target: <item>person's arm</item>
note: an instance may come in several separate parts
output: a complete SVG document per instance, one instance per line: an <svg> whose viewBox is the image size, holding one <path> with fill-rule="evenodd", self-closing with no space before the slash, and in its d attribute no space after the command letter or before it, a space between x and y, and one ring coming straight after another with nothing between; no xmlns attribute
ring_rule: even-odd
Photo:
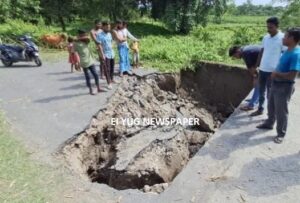
<svg viewBox="0 0 300 203"><path fill-rule="evenodd" d="M129 39L136 41L140 41L130 33L128 29L125 31L127 31L127 35Z"/></svg>
<svg viewBox="0 0 300 203"><path fill-rule="evenodd" d="M285 73L274 71L271 76L272 78L273 79L277 79L275 78L286 80L294 81L296 79L297 75L300 70L300 55L296 54L292 56L291 60L290 71Z"/></svg>
<svg viewBox="0 0 300 203"><path fill-rule="evenodd" d="M118 31L113 30L112 33L113 39L119 43L125 42L127 40L123 38L119 36L120 35L116 32Z"/></svg>
<svg viewBox="0 0 300 203"><path fill-rule="evenodd" d="M96 46L96 48L98 52L99 58L104 61L105 59L105 57L102 45L101 38L99 35L95 37L97 38L95 40Z"/></svg>
<svg viewBox="0 0 300 203"><path fill-rule="evenodd" d="M88 44L90 41L90 37L88 36L80 36L82 37L77 37L77 38L76 42L77 41L83 42Z"/></svg>
<svg viewBox="0 0 300 203"><path fill-rule="evenodd" d="M257 70L257 69L260 65L262 57L264 52L264 48L262 48L258 56L254 69Z"/></svg>
<svg viewBox="0 0 300 203"><path fill-rule="evenodd" d="M96 42L97 39L96 34L93 30L90 32L91 38L94 39L92 40Z"/></svg>
<svg viewBox="0 0 300 203"><path fill-rule="evenodd" d="M265 41L266 36L265 36L262 41L262 47L258 55L258 56L255 66L256 71L259 66L260 66L262 58L264 53Z"/></svg>
<svg viewBox="0 0 300 203"><path fill-rule="evenodd" d="M299 71L292 70L294 71L290 71L285 73L277 72L273 72L271 76L273 80L274 79L276 78L280 79L294 81L297 76L298 72Z"/></svg>
<svg viewBox="0 0 300 203"><path fill-rule="evenodd" d="M98 44L98 48L100 57L103 61L106 59L103 49L102 45L100 44Z"/></svg>
<svg viewBox="0 0 300 203"><path fill-rule="evenodd" d="M253 61L251 60L253 60L245 51L242 56L243 59L246 65L248 71L252 77L256 77L257 75L256 66L255 68L256 63L256 61L254 65L253 66Z"/></svg>
<svg viewBox="0 0 300 203"><path fill-rule="evenodd" d="M73 45L73 51L78 53L77 44L75 42Z"/></svg>

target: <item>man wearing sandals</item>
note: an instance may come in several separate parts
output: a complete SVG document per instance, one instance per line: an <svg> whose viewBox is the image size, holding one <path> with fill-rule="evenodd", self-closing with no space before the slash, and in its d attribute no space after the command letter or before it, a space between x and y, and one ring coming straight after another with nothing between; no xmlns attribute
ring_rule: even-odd
<svg viewBox="0 0 300 203"><path fill-rule="evenodd" d="M262 115L264 110L265 93L267 89L267 98L269 97L271 82L271 77L270 77L272 73L276 68L278 64L280 57L285 48L282 43L282 38L283 40L284 35L279 29L279 21L277 17L272 17L266 20L268 33L263 39L262 44L263 47L259 56L259 60L257 62L256 67L260 66L259 67L259 76L258 80L259 84L259 105L258 110L252 113L251 116L257 116Z"/></svg>
<svg viewBox="0 0 300 203"><path fill-rule="evenodd" d="M246 105L241 107L241 110L245 111L249 111L254 109L255 105L257 105L259 97L259 89L257 79L258 75L256 67L256 64L258 60L258 57L262 48L261 46L257 45L249 45L242 47L238 46L234 46L229 49L229 56L236 59L243 59L246 65L249 72L253 79L253 83L254 89L253 94L251 98Z"/></svg>
<svg viewBox="0 0 300 203"><path fill-rule="evenodd" d="M285 137L288 124L288 105L292 95L294 91L294 85L296 78L298 72L300 72L300 49L299 45L300 39L300 28L292 28L287 31L283 39L283 44L289 48L284 52L280 59L279 64L276 69L271 75L272 82L268 104L268 119L262 124L256 127L262 129L272 129L276 119L277 123L277 135L274 139L274 143L281 143Z"/></svg>

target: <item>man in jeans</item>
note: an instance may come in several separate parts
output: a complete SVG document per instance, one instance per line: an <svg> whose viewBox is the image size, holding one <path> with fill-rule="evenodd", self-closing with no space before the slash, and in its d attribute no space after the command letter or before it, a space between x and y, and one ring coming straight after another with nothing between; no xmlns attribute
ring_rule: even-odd
<svg viewBox="0 0 300 203"><path fill-rule="evenodd" d="M271 17L266 21L267 23L268 34L263 38L262 45L262 49L256 65L257 68L259 65L259 79L258 77L259 85L259 105L258 110L251 114L251 116L255 116L262 115L264 110L265 94L267 88L267 97L269 97L270 88L271 84L271 73L275 70L280 58L282 52L284 48L282 41L284 34L278 30L279 23L279 19L275 17Z"/></svg>
<svg viewBox="0 0 300 203"><path fill-rule="evenodd" d="M246 65L249 72L253 79L253 83L254 89L252 97L249 101L247 105L241 107L241 110L245 111L249 111L254 109L255 105L257 105L259 97L259 89L257 80L257 76L258 76L256 68L256 64L258 60L258 57L262 48L261 46L257 45L250 45L242 47L238 46L234 46L230 48L229 52L229 56L233 58L239 59L243 59Z"/></svg>
<svg viewBox="0 0 300 203"><path fill-rule="evenodd" d="M294 85L297 74L300 70L300 47L297 45L300 41L300 28L292 28L287 31L285 35L283 40L283 44L287 46L288 50L281 56L279 64L276 69L271 76L272 80L272 84L268 106L268 119L262 124L256 127L262 129L272 129L276 119L277 123L277 135L274 139L274 143L281 143L285 137L288 123L288 105L292 95L294 91Z"/></svg>
<svg viewBox="0 0 300 203"><path fill-rule="evenodd" d="M80 58L80 64L83 69L86 81L87 87L89 88L89 92L91 95L95 95L93 91L92 86L90 81L90 77L89 72L93 75L97 89L98 92L102 92L101 91L99 83L99 78L96 72L95 63L95 61L90 50L88 45L89 45L90 40L86 31L82 30L78 30L78 36L75 44L74 45L74 49L78 54Z"/></svg>

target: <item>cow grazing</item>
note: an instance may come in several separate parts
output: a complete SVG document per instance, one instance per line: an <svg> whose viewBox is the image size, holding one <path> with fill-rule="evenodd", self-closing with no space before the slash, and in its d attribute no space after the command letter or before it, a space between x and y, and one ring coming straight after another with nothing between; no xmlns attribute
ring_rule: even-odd
<svg viewBox="0 0 300 203"><path fill-rule="evenodd" d="M64 34L50 34L48 35L49 34L41 36L41 41L45 44L49 46L49 47L58 48L62 49L62 48L66 47L66 42L67 36Z"/></svg>

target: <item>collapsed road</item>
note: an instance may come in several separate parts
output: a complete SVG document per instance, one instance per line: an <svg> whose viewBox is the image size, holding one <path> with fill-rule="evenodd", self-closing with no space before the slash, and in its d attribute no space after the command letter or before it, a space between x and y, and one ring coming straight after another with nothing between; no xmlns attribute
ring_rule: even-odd
<svg viewBox="0 0 300 203"><path fill-rule="evenodd" d="M119 190L130 189L139 189L145 192L152 192L159 193L163 192L177 175L182 171L189 161L221 125L248 93L251 87L247 86L249 78L246 71L237 68L230 70L222 66L200 63L195 72L190 70L183 71L179 74L153 74L143 77L134 76L124 79L115 93L110 99L106 108L102 109L94 116L86 129L66 142L62 152L70 167L82 177L94 182L103 183ZM116 120L133 119L148 119L146 118L162 119L197 119L193 125L178 125L174 122L170 125L163 125L155 124L147 125L140 123L136 125L123 125L126 123L116 123Z"/></svg>

